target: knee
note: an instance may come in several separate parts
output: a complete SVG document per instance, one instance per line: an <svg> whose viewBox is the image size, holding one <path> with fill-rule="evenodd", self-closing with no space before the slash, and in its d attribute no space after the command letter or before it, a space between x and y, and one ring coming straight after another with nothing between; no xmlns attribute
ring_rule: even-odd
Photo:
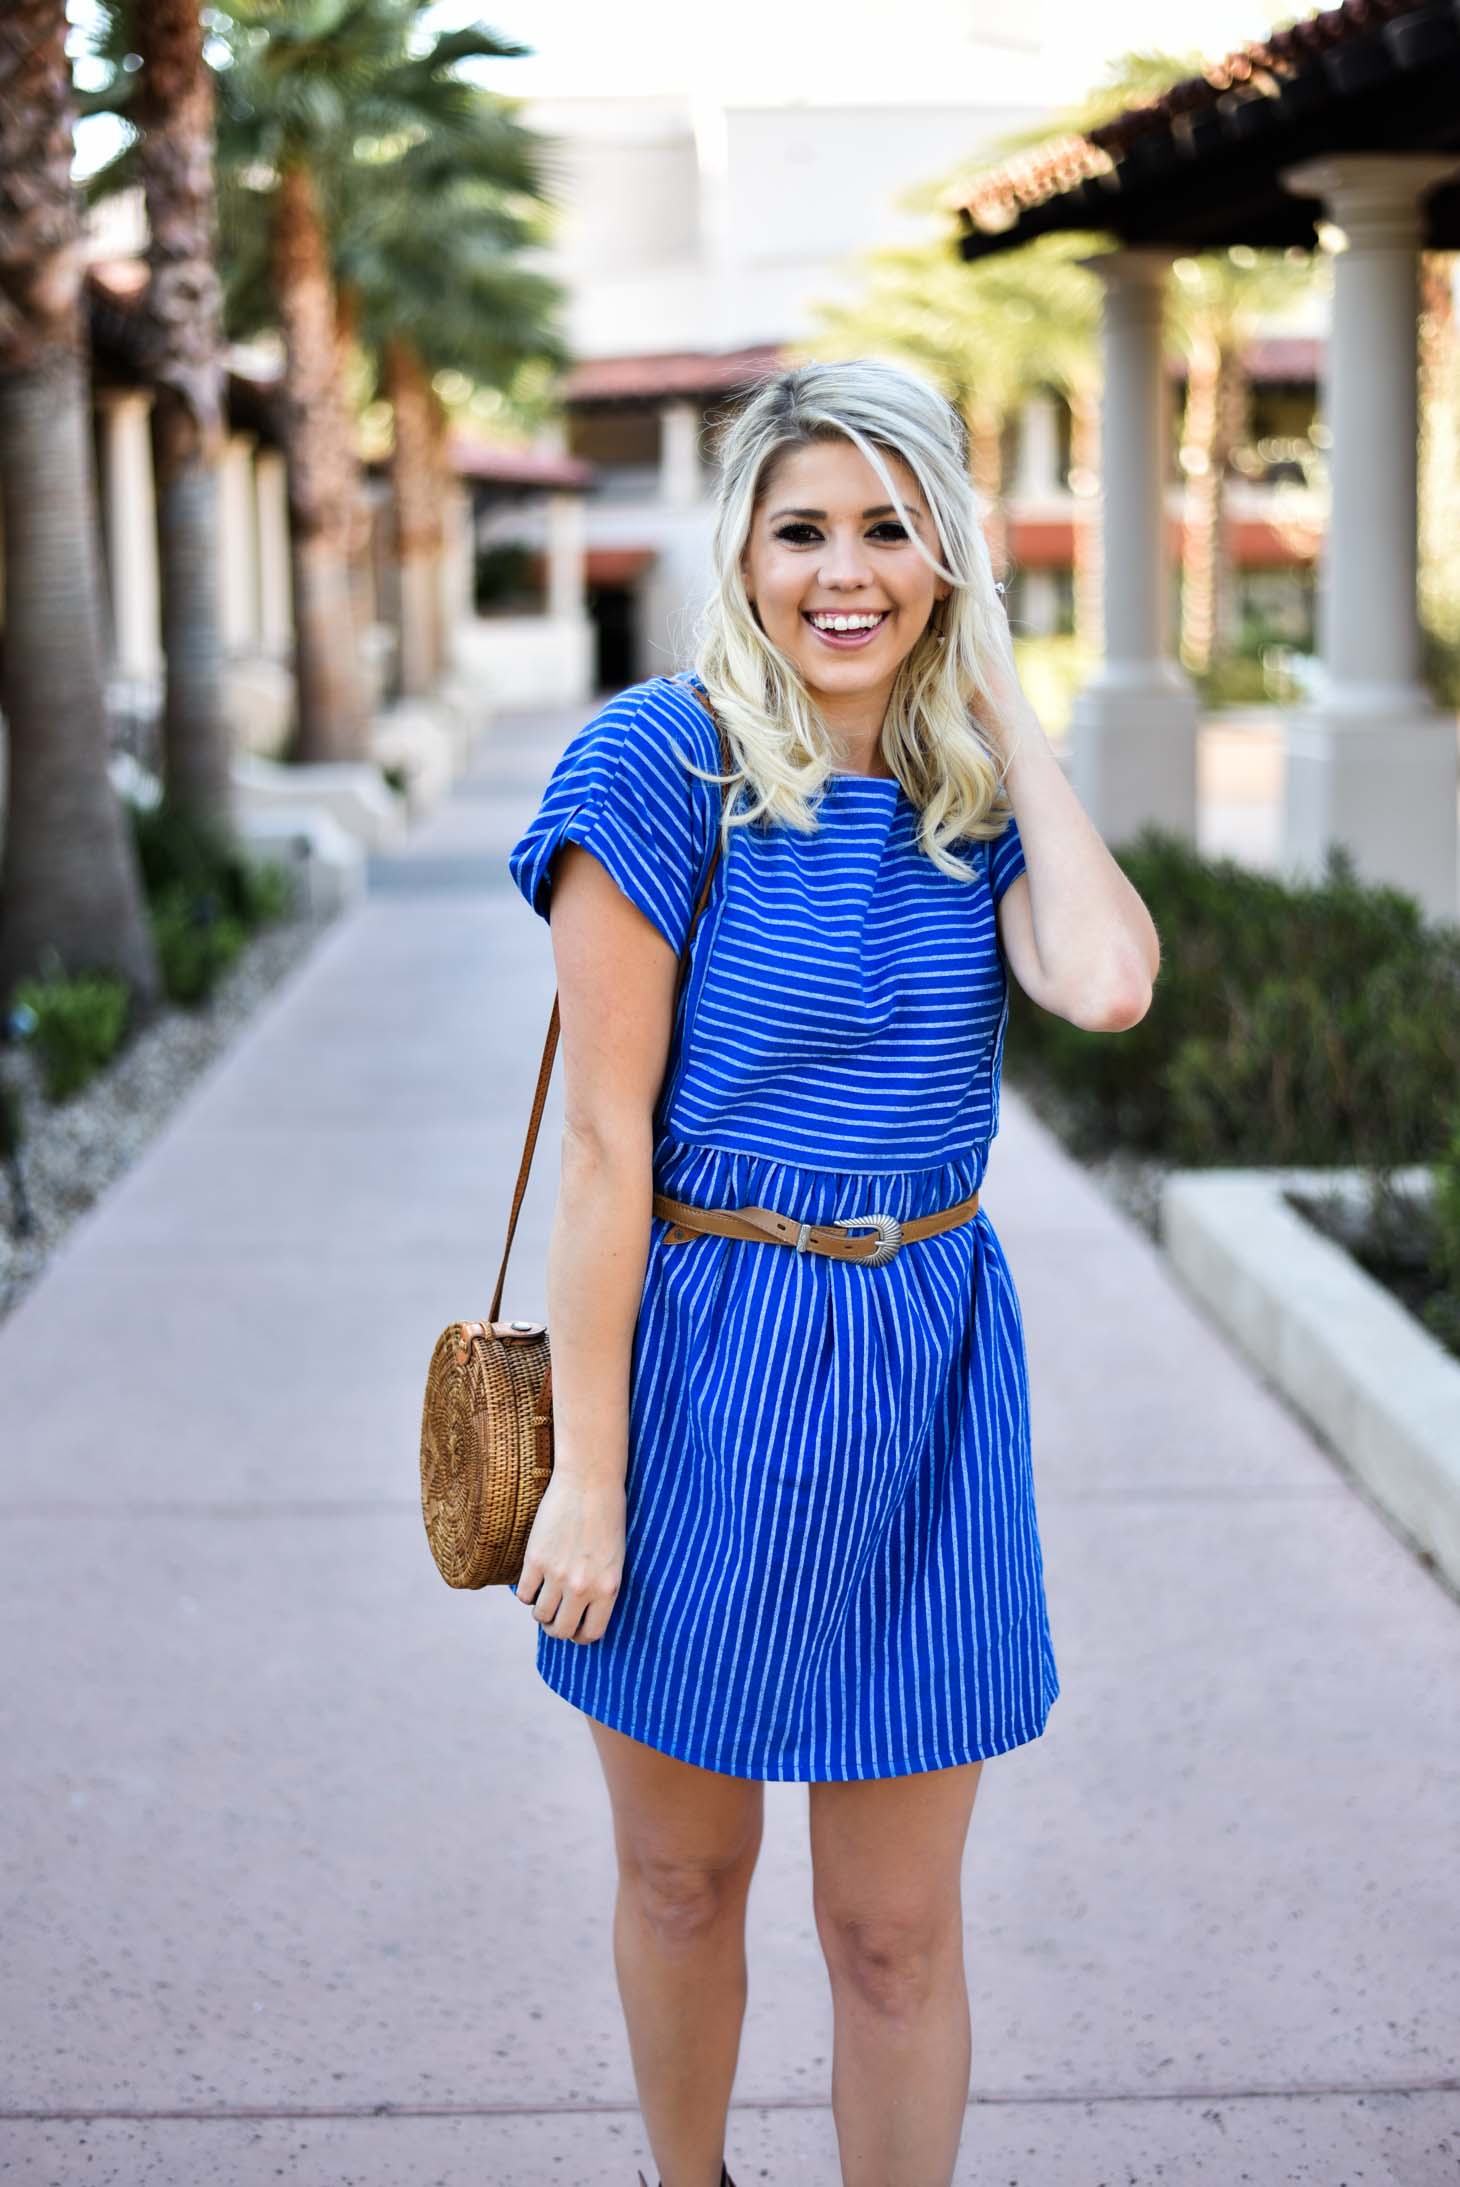
<svg viewBox="0 0 1460 2187"><path fill-rule="evenodd" d="M749 1877L745 1858L679 1857L639 1852L621 1863L621 1878L632 1894L641 1917L663 1945L690 1944L714 1930L724 1920L738 1914L744 1904Z"/></svg>
<svg viewBox="0 0 1460 2187"><path fill-rule="evenodd" d="M832 1982L873 2012L893 2019L913 2016L938 1993L951 1965L961 1966L961 1933L946 1917L930 1912L859 1914L818 1911L818 1927Z"/></svg>

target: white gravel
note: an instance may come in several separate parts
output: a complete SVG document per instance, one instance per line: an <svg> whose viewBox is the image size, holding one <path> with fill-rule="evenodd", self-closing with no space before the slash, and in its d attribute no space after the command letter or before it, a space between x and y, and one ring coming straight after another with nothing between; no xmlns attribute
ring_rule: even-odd
<svg viewBox="0 0 1460 2187"><path fill-rule="evenodd" d="M5 1318L42 1274L50 1256L73 1225L134 1162L195 1079L226 1048L264 998L304 958L333 921L330 917L292 917L264 926L253 935L205 1002L193 1010L169 1005L96 1078L69 1099L55 1105L45 1097L39 1060L21 1040L0 1044L0 1074L21 1093L23 1134L19 1167L35 1227L27 1236L17 1235L17 1209L11 1179L0 1164L0 1321Z"/></svg>

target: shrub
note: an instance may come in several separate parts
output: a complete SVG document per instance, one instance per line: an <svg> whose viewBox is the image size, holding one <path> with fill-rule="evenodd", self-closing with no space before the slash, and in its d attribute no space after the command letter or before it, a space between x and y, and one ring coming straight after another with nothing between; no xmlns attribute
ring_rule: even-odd
<svg viewBox="0 0 1460 2187"><path fill-rule="evenodd" d="M164 797L155 808L133 808L131 822L168 999L185 1006L197 1004L211 992L220 974L235 960L250 930L287 912L292 888L286 868L276 863L254 864L230 838L225 829Z"/></svg>
<svg viewBox="0 0 1460 2187"><path fill-rule="evenodd" d="M255 865L230 838L226 830L164 797L154 808L131 807L132 826L145 892L154 905L171 889L185 887L200 899L217 898L223 912L249 929L283 916L290 902L290 879L286 868L274 862Z"/></svg>
<svg viewBox="0 0 1460 2187"><path fill-rule="evenodd" d="M45 975L27 977L16 983L11 1007L28 1008L35 1016L30 1036L41 1062L44 1086L48 1099L60 1102L81 1089L113 1056L126 1034L130 1009L130 990L122 976L101 970L66 974L54 952Z"/></svg>
<svg viewBox="0 0 1460 2187"><path fill-rule="evenodd" d="M1273 696L1262 659L1250 653L1229 653L1221 657L1204 673L1193 676L1192 681L1205 709L1216 709L1221 707L1271 703Z"/></svg>
<svg viewBox="0 0 1460 2187"><path fill-rule="evenodd" d="M1402 1163L1433 1160L1443 1143L1453 1088L1460 1083L1460 929L1426 926L1418 903L1399 890L1359 883L1347 847L1335 845L1319 882L1297 885L1251 871L1230 859L1204 860L1184 838L1149 827L1119 857L1162 936L1162 963L1151 1008L1139 1024L1116 1037L1086 1033L1035 1007L1012 981L1007 1061L1012 1076L1027 1068L1080 1098L1091 1148L1117 1143L1189 1165L1245 1161L1257 1164Z"/></svg>
<svg viewBox="0 0 1460 2187"><path fill-rule="evenodd" d="M1450 1138L1434 1167L1432 1210L1433 1235L1432 1246L1434 1272L1439 1280L1439 1290L1426 1302L1423 1318L1433 1334L1450 1349L1460 1355L1460 1109L1453 1112Z"/></svg>
<svg viewBox="0 0 1460 2187"><path fill-rule="evenodd" d="M291 905L293 886L288 868L279 861L263 861L256 863L240 859L239 914L246 926L252 927L273 922L285 916Z"/></svg>
<svg viewBox="0 0 1460 2187"><path fill-rule="evenodd" d="M221 974L236 959L247 937L244 923L227 911L217 894L198 894L190 883L176 882L164 888L149 909L168 999L183 1006L197 1005L211 992Z"/></svg>

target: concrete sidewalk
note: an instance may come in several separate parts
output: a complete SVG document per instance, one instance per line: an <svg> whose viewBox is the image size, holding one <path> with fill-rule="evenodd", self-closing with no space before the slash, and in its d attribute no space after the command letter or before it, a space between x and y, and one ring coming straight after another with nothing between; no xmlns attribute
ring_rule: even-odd
<svg viewBox="0 0 1460 2187"><path fill-rule="evenodd" d="M0 1335L5 1515L0 2178L31 2183L359 2182L361 2187L628 2187L648 2161L613 1980L610 1814L585 1721L535 1677L532 1620L505 1590L453 1594L430 1564L416 1496L417 1432L425 1363L441 1325L488 1304L552 991L548 935L510 887L503 859L576 717L503 722L484 761L283 990L68 1244ZM1019 1282L1032 1366L1036 1476L1061 1692L1044 1738L985 1766L965 1880L975 2075L958 2181L1015 2187L1449 2184L1460 2174L1460 1611L1176 1288L1159 1258L1007 1090L986 1196ZM812 1921L803 1786L772 1786L751 1909L751 1997L727 2153L741 2187L835 2187L829 2003ZM557 1078L508 1284L510 1311L541 1313L561 1086Z"/></svg>

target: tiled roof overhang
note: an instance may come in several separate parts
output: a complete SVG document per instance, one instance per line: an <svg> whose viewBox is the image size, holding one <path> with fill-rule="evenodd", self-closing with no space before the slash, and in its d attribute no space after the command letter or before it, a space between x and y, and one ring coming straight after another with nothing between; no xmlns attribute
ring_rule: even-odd
<svg viewBox="0 0 1460 2187"><path fill-rule="evenodd" d="M584 359L568 374L561 391L563 402L574 409L596 406L662 402L674 398L711 399L741 392L781 368L782 352L771 344L729 352L713 353L666 353Z"/></svg>
<svg viewBox="0 0 1460 2187"><path fill-rule="evenodd" d="M1198 252L1238 242L1259 248L1313 247L1320 204L1291 194L1277 178L1282 169L1308 159L1346 152L1454 152L1460 164L1460 0L1347 0L1229 55L1146 105L1130 108L1088 135L1057 138L991 171L955 209L964 227L958 250L969 260L1017 247L1046 232L1083 231L1111 234L1127 245L1152 244ZM1425 247L1460 249L1460 186L1446 182L1425 199Z"/></svg>
<svg viewBox="0 0 1460 2187"><path fill-rule="evenodd" d="M495 487L530 493L545 490L569 490L585 492L595 484L597 474L593 465L572 457L529 449L489 445L464 434L453 434L448 440L448 459L453 470L460 477L482 481Z"/></svg>

